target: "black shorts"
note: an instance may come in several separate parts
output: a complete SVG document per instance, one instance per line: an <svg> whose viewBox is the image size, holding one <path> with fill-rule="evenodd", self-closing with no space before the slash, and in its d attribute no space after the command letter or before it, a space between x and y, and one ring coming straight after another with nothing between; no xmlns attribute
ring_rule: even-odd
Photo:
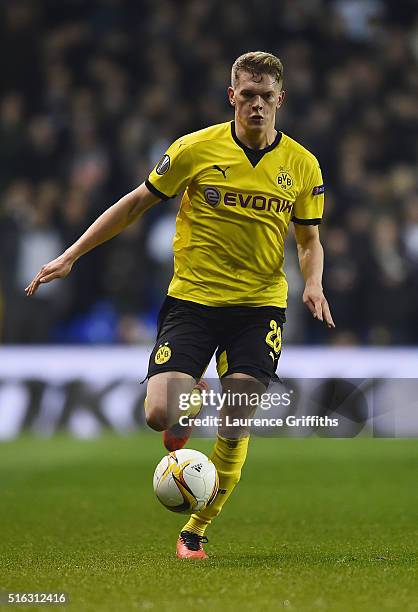
<svg viewBox="0 0 418 612"><path fill-rule="evenodd" d="M147 378L161 372L172 371L187 373L197 380L202 377L215 351L218 374L220 378L233 373L242 373L250 375L268 385L276 370L281 351L281 338L286 309L273 306L252 307L242 306L218 307L208 306L167 296L159 314L157 340L150 357Z"/></svg>

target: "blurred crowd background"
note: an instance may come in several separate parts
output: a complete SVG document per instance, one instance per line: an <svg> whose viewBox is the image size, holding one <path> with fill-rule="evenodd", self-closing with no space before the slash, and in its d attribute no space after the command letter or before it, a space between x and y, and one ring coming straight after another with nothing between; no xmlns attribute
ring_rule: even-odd
<svg viewBox="0 0 418 612"><path fill-rule="evenodd" d="M277 127L309 148L320 160L326 185L326 216L320 231L326 254L325 288L338 329L331 335L313 320L301 303L302 286L293 241L290 235L286 263L290 289L286 339L288 343L356 345L418 344L418 196L417 185L418 69L418 22L415 1L351 0L181 0L2 0L0 11L0 342L6 343L135 343L153 340L155 317L172 274L172 239L178 200L160 204L120 236L82 258L66 280L43 286L32 300L25 297L23 289L42 264L62 253L105 208L143 181L169 144L180 135L233 118L226 95L232 61L247 50L268 50L278 55L284 62L286 101L278 116Z"/></svg>

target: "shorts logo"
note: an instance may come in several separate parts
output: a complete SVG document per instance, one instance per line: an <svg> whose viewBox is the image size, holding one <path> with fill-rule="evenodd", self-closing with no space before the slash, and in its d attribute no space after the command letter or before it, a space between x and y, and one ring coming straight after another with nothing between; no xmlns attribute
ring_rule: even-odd
<svg viewBox="0 0 418 612"><path fill-rule="evenodd" d="M316 186L313 188L312 195L319 195L324 193L325 191L325 185L319 185L321 186Z"/></svg>
<svg viewBox="0 0 418 612"><path fill-rule="evenodd" d="M221 198L221 194L219 190L217 188L213 187L206 187L204 190L204 194L205 200L210 206L215 207L219 204Z"/></svg>
<svg viewBox="0 0 418 612"><path fill-rule="evenodd" d="M283 189L285 190L290 189L293 185L293 179L289 172L284 168L280 168L279 170L280 170L279 174L277 178L278 185Z"/></svg>
<svg viewBox="0 0 418 612"><path fill-rule="evenodd" d="M273 349L274 353L271 351L268 353L273 360L279 356L281 349L282 344L281 329L279 324L274 320L270 320L270 330L267 334L265 340L266 344Z"/></svg>
<svg viewBox="0 0 418 612"><path fill-rule="evenodd" d="M158 175L162 175L166 173L169 170L170 166L170 158L168 154L165 154L160 160L157 165L156 168L156 172Z"/></svg>
<svg viewBox="0 0 418 612"><path fill-rule="evenodd" d="M164 345L160 345L155 355L155 362L157 365L161 365L167 362L171 357L172 352L169 346L167 341Z"/></svg>

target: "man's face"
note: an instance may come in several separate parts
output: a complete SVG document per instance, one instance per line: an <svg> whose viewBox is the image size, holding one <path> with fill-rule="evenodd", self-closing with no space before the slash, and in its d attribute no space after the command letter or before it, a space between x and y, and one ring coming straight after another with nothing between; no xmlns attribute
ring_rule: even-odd
<svg viewBox="0 0 418 612"><path fill-rule="evenodd" d="M263 131L270 127L274 123L276 111L283 103L285 92L281 90L280 86L271 75L265 74L253 74L243 71L239 71L237 80L234 87L228 87L228 95L231 105L235 107L236 118L246 130Z"/></svg>

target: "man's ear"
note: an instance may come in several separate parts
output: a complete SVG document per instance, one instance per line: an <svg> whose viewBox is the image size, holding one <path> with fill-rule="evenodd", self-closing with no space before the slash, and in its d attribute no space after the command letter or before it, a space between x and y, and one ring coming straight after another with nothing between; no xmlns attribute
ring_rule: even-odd
<svg viewBox="0 0 418 612"><path fill-rule="evenodd" d="M281 90L279 94L279 95L276 108L280 108L282 105L284 101L286 94L285 90Z"/></svg>
<svg viewBox="0 0 418 612"><path fill-rule="evenodd" d="M235 106L234 89L231 87L233 86L229 86L227 90L227 92L230 104L233 106Z"/></svg>

